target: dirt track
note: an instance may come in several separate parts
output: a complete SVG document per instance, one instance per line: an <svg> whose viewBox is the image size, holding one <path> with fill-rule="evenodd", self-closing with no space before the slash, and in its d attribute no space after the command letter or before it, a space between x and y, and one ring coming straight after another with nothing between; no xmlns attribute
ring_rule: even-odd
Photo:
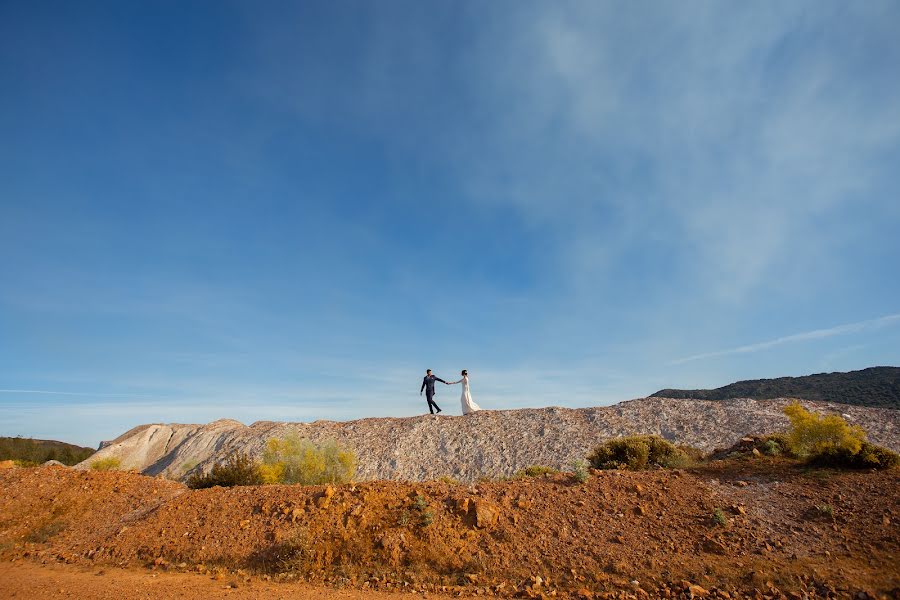
<svg viewBox="0 0 900 600"><path fill-rule="evenodd" d="M174 482L127 473L80 472L62 468L0 470L0 558L69 563L94 567L115 565L243 578L246 574L364 589L437 593L534 596L644 593L689 596L703 588L715 596L806 594L810 597L868 592L873 595L900 594L900 472L859 473L809 472L782 460L737 461L690 471L601 472L580 486L567 476L464 485L436 482L416 484L376 482L336 487L271 486L191 491Z"/></svg>
<svg viewBox="0 0 900 600"><path fill-rule="evenodd" d="M41 566L30 562L19 562L14 563L0 562L0 598L30 599L35 598L69 598L107 600L224 598L232 600L265 598L274 599L302 598L312 600L409 600L410 594L367 592L351 589L340 590L297 583L271 583L256 579L246 582L230 578L218 579L187 573L150 572L146 570L90 567L53 564ZM440 596L429 597L438 600Z"/></svg>

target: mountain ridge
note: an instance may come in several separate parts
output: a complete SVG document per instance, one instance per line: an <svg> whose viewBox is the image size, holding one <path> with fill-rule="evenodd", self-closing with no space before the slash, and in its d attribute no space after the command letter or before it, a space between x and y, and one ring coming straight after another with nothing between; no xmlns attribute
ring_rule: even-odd
<svg viewBox="0 0 900 600"><path fill-rule="evenodd" d="M685 399L720 400L734 398L772 399L782 397L789 397L857 406L881 408L900 409L900 367L878 366L855 371L823 373L794 377L786 377L738 381L715 389L662 389L649 397Z"/></svg>

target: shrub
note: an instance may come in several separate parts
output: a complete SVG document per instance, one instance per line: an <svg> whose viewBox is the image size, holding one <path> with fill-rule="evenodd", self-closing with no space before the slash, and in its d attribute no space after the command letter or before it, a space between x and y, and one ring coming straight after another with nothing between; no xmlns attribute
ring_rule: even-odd
<svg viewBox="0 0 900 600"><path fill-rule="evenodd" d="M809 464L816 466L844 468L876 469L891 468L900 465L900 456L891 450L867 442L865 431L857 425L851 425L840 415L819 415L806 410L797 401L785 407L784 411L791 422L791 428L786 437L791 453L806 460Z"/></svg>
<svg viewBox="0 0 900 600"><path fill-rule="evenodd" d="M90 467L92 470L101 471L118 470L121 466L121 462L119 458L115 457L108 457L95 460L90 463Z"/></svg>
<svg viewBox="0 0 900 600"><path fill-rule="evenodd" d="M714 512L712 516L712 520L715 525L724 527L728 525L728 521L721 509L717 508Z"/></svg>
<svg viewBox="0 0 900 600"><path fill-rule="evenodd" d="M572 462L572 471L574 480L579 483L584 483L590 478L589 469L589 463L581 458Z"/></svg>
<svg viewBox="0 0 900 600"><path fill-rule="evenodd" d="M413 506L419 514L419 521L418 523L420 527L427 527L433 522L434 516L433 512L429 508L428 502L421 494L417 494L415 497Z"/></svg>
<svg viewBox="0 0 900 600"><path fill-rule="evenodd" d="M437 481L450 485L459 485L460 481L450 476L444 475L439 477L438 477Z"/></svg>
<svg viewBox="0 0 900 600"><path fill-rule="evenodd" d="M257 485L264 483L257 464L245 453L235 451L228 455L224 462L216 463L208 474L195 473L186 480L186 485L193 489L199 489L217 486L227 487L234 486Z"/></svg>
<svg viewBox="0 0 900 600"><path fill-rule="evenodd" d="M57 521L47 523L32 530L25 537L26 542L38 543L45 543L52 537L56 535L65 529L65 524Z"/></svg>
<svg viewBox="0 0 900 600"><path fill-rule="evenodd" d="M791 428L787 435L787 439L791 452L800 458L807 458L824 452L841 451L846 451L853 455L859 452L865 439L865 432L861 427L847 423L841 416L836 414L824 415L813 413L803 408L799 402L793 402L784 408L784 412L788 417L791 423Z"/></svg>
<svg viewBox="0 0 900 600"><path fill-rule="evenodd" d="M789 438L784 434L772 434L765 437L761 449L762 453L771 456L777 456L785 454L791 454Z"/></svg>
<svg viewBox="0 0 900 600"><path fill-rule="evenodd" d="M293 434L280 438L273 438L268 441L263 456L261 470L264 480L268 483L297 483L309 485L316 485L330 483L344 483L352 480L356 471L356 456L352 451L345 449L332 440L317 444Z"/></svg>
<svg viewBox="0 0 900 600"><path fill-rule="evenodd" d="M809 457L807 462L813 466L857 469L883 469L894 468L900 465L900 455L886 448L865 442L863 442L858 452L852 454L847 448L829 448Z"/></svg>
<svg viewBox="0 0 900 600"><path fill-rule="evenodd" d="M693 461L692 455L699 457L699 451L689 448L677 446L657 436L630 436L609 440L595 448L588 458L592 467L599 469L619 469L640 470L650 467L675 468L687 466Z"/></svg>
<svg viewBox="0 0 900 600"><path fill-rule="evenodd" d="M516 472L513 478L539 477L545 475L558 473L558 470L547 466L537 465L532 465Z"/></svg>

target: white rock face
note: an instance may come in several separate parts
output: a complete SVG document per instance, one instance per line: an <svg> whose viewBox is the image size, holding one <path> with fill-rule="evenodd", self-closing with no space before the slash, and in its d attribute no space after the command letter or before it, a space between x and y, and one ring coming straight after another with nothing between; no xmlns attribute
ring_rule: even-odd
<svg viewBox="0 0 900 600"><path fill-rule="evenodd" d="M464 481L508 475L532 464L566 469L574 459L583 458L598 443L613 437L636 434L657 434L673 442L685 444L709 451L730 446L746 435L769 433L787 428L787 418L781 413L787 399L762 400L740 399L717 401L643 398L605 407L571 409L555 407L501 411L484 411L465 416L422 416L403 418L373 418L344 422L320 421L308 423L256 422L248 427L234 420L219 420L206 425L156 424L138 426L108 444L77 468L87 468L92 461L109 457L119 457L123 468L136 469L148 474L180 479L193 469L207 470L234 449L259 457L268 439L292 432L314 441L333 439L356 452L358 460L357 479L429 480L445 475ZM870 441L900 451L900 411L805 401L801 404L814 411L839 413L868 431Z"/></svg>

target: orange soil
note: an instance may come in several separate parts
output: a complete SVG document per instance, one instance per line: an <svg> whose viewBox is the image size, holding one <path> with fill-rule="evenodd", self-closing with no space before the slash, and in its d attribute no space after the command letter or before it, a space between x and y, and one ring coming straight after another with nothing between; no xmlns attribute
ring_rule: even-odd
<svg viewBox="0 0 900 600"><path fill-rule="evenodd" d="M598 472L583 486L564 476L476 484L372 482L335 487L271 486L190 491L175 482L128 473L75 471L63 468L0 470L0 559L16 557L90 565L149 566L158 570L187 570L241 577L250 573L369 589L533 596L571 593L583 596L651 593L686 597L708 589L713 597L807 595L900 595L900 471L870 473L820 472L816 477L785 461L765 459L724 463L691 471ZM718 508L726 524L716 524L713 516Z"/></svg>
<svg viewBox="0 0 900 600"><path fill-rule="evenodd" d="M275 583L253 578L246 580L234 577L216 578L187 573L157 572L130 569L87 567L57 564L41 565L21 561L13 563L0 562L0 597L21 600L33 598L49 599L66 598L105 600L221 598L233 600L266 598L277 599L300 598L311 600L410 600L408 594L343 589L339 590L301 583Z"/></svg>

